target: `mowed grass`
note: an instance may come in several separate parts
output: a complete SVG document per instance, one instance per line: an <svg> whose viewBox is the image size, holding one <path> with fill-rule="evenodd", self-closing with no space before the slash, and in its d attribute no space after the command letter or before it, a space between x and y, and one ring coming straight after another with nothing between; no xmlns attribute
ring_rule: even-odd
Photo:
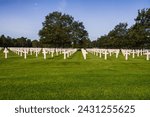
<svg viewBox="0 0 150 117"><path fill-rule="evenodd" d="M150 61L146 61L146 57L137 57L133 60L130 56L128 61L125 61L124 57L120 54L117 60L114 55L112 57L108 57L108 60L104 60L104 58L100 58L91 54L87 54L87 60L83 60L81 51L79 51L69 58L65 60L63 59L63 55L56 56L52 59L49 54L46 60L43 59L43 55L41 53L38 58L35 58L35 55L28 55L26 60L14 53L10 52L8 55L8 59L4 59L4 55L1 49L0 56L0 99L10 100L32 100L36 99L41 100L119 100L129 100L133 99L145 100L150 99Z"/></svg>

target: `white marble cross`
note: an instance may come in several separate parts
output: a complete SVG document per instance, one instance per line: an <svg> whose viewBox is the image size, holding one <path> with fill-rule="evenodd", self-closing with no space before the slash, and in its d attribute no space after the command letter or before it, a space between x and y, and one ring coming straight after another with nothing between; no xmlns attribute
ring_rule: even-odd
<svg viewBox="0 0 150 117"><path fill-rule="evenodd" d="M27 53L28 53L26 49L25 48L23 54L24 52L24 59L28 58L27 57Z"/></svg>
<svg viewBox="0 0 150 117"><path fill-rule="evenodd" d="M119 56L119 54L120 50L116 50L116 58L120 57Z"/></svg>
<svg viewBox="0 0 150 117"><path fill-rule="evenodd" d="M100 49L99 54L100 59L102 57L102 53Z"/></svg>
<svg viewBox="0 0 150 117"><path fill-rule="evenodd" d="M132 50L132 58L135 58L135 52L136 54L135 50Z"/></svg>
<svg viewBox="0 0 150 117"><path fill-rule="evenodd" d="M36 57L38 57L38 48L35 49Z"/></svg>
<svg viewBox="0 0 150 117"><path fill-rule="evenodd" d="M105 55L104 59L107 60L107 53L108 55L107 50L105 50L104 55Z"/></svg>
<svg viewBox="0 0 150 117"><path fill-rule="evenodd" d="M24 50L20 49L20 56L22 56L23 51Z"/></svg>
<svg viewBox="0 0 150 117"><path fill-rule="evenodd" d="M27 53L28 53L26 49L25 48L23 52L24 54L24 59L28 58L27 57Z"/></svg>
<svg viewBox="0 0 150 117"><path fill-rule="evenodd" d="M98 56L98 50L96 50L96 56Z"/></svg>
<svg viewBox="0 0 150 117"><path fill-rule="evenodd" d="M150 56L150 52L147 50L146 56L146 60L149 60Z"/></svg>
<svg viewBox="0 0 150 117"><path fill-rule="evenodd" d="M139 58L140 54L140 50L137 50L137 55Z"/></svg>
<svg viewBox="0 0 150 117"><path fill-rule="evenodd" d="M51 54L52 59L54 56L54 51L52 49Z"/></svg>
<svg viewBox="0 0 150 117"><path fill-rule="evenodd" d="M86 54L88 54L85 49L81 49L84 60L86 60Z"/></svg>
<svg viewBox="0 0 150 117"><path fill-rule="evenodd" d="M64 59L66 59L67 52L66 51L62 52L64 53Z"/></svg>
<svg viewBox="0 0 150 117"><path fill-rule="evenodd" d="M7 48L4 49L5 59L7 59L7 55L9 52L7 49Z"/></svg>
<svg viewBox="0 0 150 117"><path fill-rule="evenodd" d="M130 54L126 49L125 54L125 60L128 60L128 55Z"/></svg>
<svg viewBox="0 0 150 117"><path fill-rule="evenodd" d="M47 53L45 49L43 47L43 52L42 52L44 56L44 59L46 59L46 55Z"/></svg>
<svg viewBox="0 0 150 117"><path fill-rule="evenodd" d="M19 48L15 50L18 52L16 52L19 56L20 51Z"/></svg>

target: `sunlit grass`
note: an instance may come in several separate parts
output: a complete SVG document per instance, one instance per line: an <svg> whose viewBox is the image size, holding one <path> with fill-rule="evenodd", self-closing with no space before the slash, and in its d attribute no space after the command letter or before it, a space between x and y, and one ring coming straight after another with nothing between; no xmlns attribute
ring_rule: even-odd
<svg viewBox="0 0 150 117"><path fill-rule="evenodd" d="M0 57L0 99L61 99L106 99L150 99L150 61L145 60L146 57L137 57L133 60L131 56L127 62L121 54L117 60L114 56L108 57L108 61L103 59L88 53L87 60L83 60L81 52L79 51L69 58L65 60L63 59L63 55L56 56L52 59L50 55L48 55L46 60L44 60L42 53L37 59L34 54L32 55L28 55L26 61L24 58L17 55L12 52L8 54L8 59L4 59L4 55L1 50Z"/></svg>

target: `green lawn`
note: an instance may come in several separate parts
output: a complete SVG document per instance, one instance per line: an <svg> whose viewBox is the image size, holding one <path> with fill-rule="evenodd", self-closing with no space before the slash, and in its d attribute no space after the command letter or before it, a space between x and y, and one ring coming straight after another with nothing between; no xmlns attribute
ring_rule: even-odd
<svg viewBox="0 0 150 117"><path fill-rule="evenodd" d="M8 53L8 59L4 59L4 55L1 49L0 56L0 99L10 99L14 100L19 99L32 99L51 100L55 99L62 100L66 99L70 100L83 99L90 100L101 99L105 100L106 99L110 100L123 99L145 99L150 99L150 61L145 61L146 57L141 57L133 59L130 56L129 61L125 61L123 56L121 54L117 60L115 57L116 56L108 57L108 61L88 53L87 60L83 60L82 55L80 51L76 53L68 59L64 60L62 55L52 58L48 55L46 60L44 60L42 55L35 59L35 55L29 55L25 61L24 58L17 55L13 53Z"/></svg>

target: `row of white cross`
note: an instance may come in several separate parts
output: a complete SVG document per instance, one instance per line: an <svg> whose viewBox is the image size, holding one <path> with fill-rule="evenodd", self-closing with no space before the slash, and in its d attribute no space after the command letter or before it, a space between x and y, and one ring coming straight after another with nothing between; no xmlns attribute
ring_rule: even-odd
<svg viewBox="0 0 150 117"><path fill-rule="evenodd" d="M126 49L121 49L122 54L125 56L125 60L128 60L129 55L132 55L132 58L135 58L135 56L140 57L138 56L146 55L146 60L149 60L150 58L150 50L146 49L142 50L138 50Z"/></svg>
<svg viewBox="0 0 150 117"><path fill-rule="evenodd" d="M111 57L114 52L116 54L116 58L118 58L120 50L118 49L100 49L94 48L92 49L87 49L87 51L95 55L100 57L101 59L103 54L104 55L104 59L107 60L108 56L107 58L108 53Z"/></svg>
<svg viewBox="0 0 150 117"><path fill-rule="evenodd" d="M64 57L65 60L67 58L74 54L77 50L78 49L68 49L63 51Z"/></svg>
<svg viewBox="0 0 150 117"><path fill-rule="evenodd" d="M54 56L54 52L56 55L57 56L61 54L64 54L64 59L66 59L72 55L77 51L77 49L73 49L67 48L69 49L57 48L20 48L15 47L11 48L8 49L6 47L3 52L4 52L5 56L5 58L9 57L6 55L9 53L9 49L10 50L15 53L21 56L23 56L24 53L24 59L26 59L28 54L32 55L34 52L37 58L38 56L38 54L42 51L44 59L46 59L47 54L51 54L52 59ZM118 58L120 52L122 53L125 58L125 60L128 60L130 55L132 55L132 58L135 58L135 56L140 57L138 56L146 55L146 60L149 60L150 58L150 50L146 49L142 50L136 49L138 50L126 49L103 49L94 48L90 49L81 49L82 54L84 59L88 58L86 57L88 53L89 52L95 55L100 57L101 59L103 54L104 55L104 59L107 60L109 54L110 57L111 56L113 55L111 54L115 54L116 58Z"/></svg>
<svg viewBox="0 0 150 117"><path fill-rule="evenodd" d="M116 58L118 58L120 52L120 50L125 58L125 60L128 60L129 59L129 55L132 55L132 58L135 58L135 56L140 57L138 56L146 55L146 60L149 60L150 58L150 50L146 49L142 50L141 48L141 50L137 49L136 50L130 49L120 49L122 50L118 49L99 49L95 48L91 49L87 49L87 51L95 55L100 57L101 59L102 55L104 55L104 59L107 60L108 56L107 55L113 56L111 55L115 53L116 54Z"/></svg>
<svg viewBox="0 0 150 117"><path fill-rule="evenodd" d="M56 54L57 57L59 54L64 54L64 59L68 58L72 55L78 50L76 49L54 49L48 48L44 48L43 47L42 52L44 56L44 59L46 59L46 57L47 53L51 54L51 57L55 56L54 55L54 51Z"/></svg>
<svg viewBox="0 0 150 117"><path fill-rule="evenodd" d="M24 59L26 59L28 54L32 55L34 52L37 58L38 56L38 55L42 50L42 53L45 60L47 58L47 54L51 54L52 59L54 56L54 52L56 55L57 56L61 54L64 54L64 59L68 58L69 57L77 51L77 49L68 49L54 48L21 48L13 47L11 48L7 48L9 49L5 48L3 52L4 52L5 56L6 60L7 59L7 55L9 52L9 50L21 56L25 55L24 56Z"/></svg>
<svg viewBox="0 0 150 117"><path fill-rule="evenodd" d="M54 56L55 50L57 54L56 54L58 57L60 51L60 55L61 54L61 50L59 51L56 49L56 50L53 48L43 48L41 49L45 60L47 58L47 54L51 54L52 59Z"/></svg>
<svg viewBox="0 0 150 117"><path fill-rule="evenodd" d="M34 52L37 58L39 53L40 53L41 49L42 48L16 48L12 47L14 48L10 48L8 49L15 53L19 55L19 56L23 56L24 54L24 59L26 59L28 54L30 53L31 56ZM8 51L9 50L5 48L4 50ZM8 53L3 52L6 54Z"/></svg>

